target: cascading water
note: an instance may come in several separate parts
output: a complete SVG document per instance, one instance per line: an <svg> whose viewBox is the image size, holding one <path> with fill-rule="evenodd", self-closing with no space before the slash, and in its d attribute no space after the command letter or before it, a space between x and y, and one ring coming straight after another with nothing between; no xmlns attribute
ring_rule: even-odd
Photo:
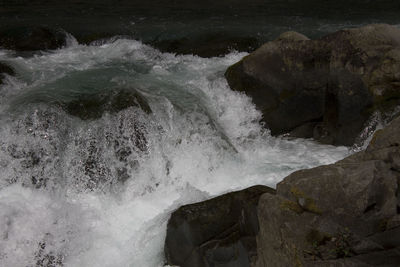
<svg viewBox="0 0 400 267"><path fill-rule="evenodd" d="M230 90L223 75L226 68L243 57L244 53L232 53L224 57L207 59L194 56L162 53L135 40L117 39L105 43L86 46L70 41L69 47L26 58L20 57L7 50L0 51L0 59L12 65L18 73L16 77L7 76L0 90L0 266L162 266L166 223L171 212L181 205L199 201L223 193L257 184L273 186L288 174L296 170L331 163L349 154L348 148L320 145L308 140L277 138L272 137L258 124L261 116L246 95Z"/></svg>

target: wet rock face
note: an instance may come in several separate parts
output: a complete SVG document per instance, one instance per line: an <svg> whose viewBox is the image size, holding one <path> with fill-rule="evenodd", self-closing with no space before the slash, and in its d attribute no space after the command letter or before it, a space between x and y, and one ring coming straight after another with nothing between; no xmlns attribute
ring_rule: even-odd
<svg viewBox="0 0 400 267"><path fill-rule="evenodd" d="M256 250L255 237L259 230L257 212L258 199L263 193L274 194L276 190L263 186L256 186L240 191L231 193L206 201L184 206L180 208L172 214L168 223L166 240L165 245L165 253L168 264L173 265L193 267L206 266L250 266L255 261L256 255Z"/></svg>
<svg viewBox="0 0 400 267"><path fill-rule="evenodd" d="M106 113L111 114L115 120L119 121L111 132L104 133L103 137L97 136L93 136L81 143L82 166L81 170L87 179L85 183L85 188L92 190L97 190L99 185L123 183L130 178L129 169L137 168L138 161L131 159L148 151L147 127L141 118L141 114L150 114L152 111L145 97L137 91L131 88L113 88L101 93L90 95L83 95L69 102L61 103L61 107L70 115L77 117L90 123L101 118ZM114 157L118 162L119 167L115 168L98 155L103 155L105 151L114 151ZM124 110L134 106L134 112L131 112L131 118L123 115L117 116ZM99 141L102 137L105 140ZM101 146L105 143L106 147Z"/></svg>
<svg viewBox="0 0 400 267"><path fill-rule="evenodd" d="M41 26L36 27L22 27L4 30L5 31L0 32L0 47L13 50L20 51L34 51L43 50L56 49L60 48L66 44L66 37L65 32Z"/></svg>
<svg viewBox="0 0 400 267"><path fill-rule="evenodd" d="M284 33L274 41L266 43L254 52L237 63L228 68L225 75L232 90L244 91L253 98L253 102L263 113L263 119L273 135L289 133L297 137L312 137L323 143L339 145L352 145L369 117L375 110L388 111L400 103L400 29L387 25L382 24L366 26L361 28L343 30L316 40L311 40L300 34L293 32Z"/></svg>
<svg viewBox="0 0 400 267"><path fill-rule="evenodd" d="M44 102L30 106L28 111L16 117L12 125L3 129L4 136L0 150L4 162L1 167L13 170L5 173L8 184L20 183L24 186L37 189L48 190L60 185L59 177L60 166L68 166L68 183L74 190L100 192L118 191L140 166L140 159L149 152L149 114L151 110L145 98L136 91L128 88L108 88L107 92L86 96L81 93L79 97L69 102L65 99L53 100L48 103Z"/></svg>
<svg viewBox="0 0 400 267"><path fill-rule="evenodd" d="M277 191L276 195L265 194L260 198L258 211L260 230L257 240L258 254L257 267L272 266L398 266L400 259L400 192L399 188L400 180L400 148L399 143L400 118L396 118L387 128L377 133L367 149L334 164L296 172L290 175L277 185Z"/></svg>
<svg viewBox="0 0 400 267"><path fill-rule="evenodd" d="M367 149L334 164L295 172L278 184L276 192L269 188L259 186L221 196L207 201L181 207L173 213L168 223L165 251L168 264L182 266L253 266L257 267L276 266L398 266L400 257L400 116L389 125L376 133Z"/></svg>

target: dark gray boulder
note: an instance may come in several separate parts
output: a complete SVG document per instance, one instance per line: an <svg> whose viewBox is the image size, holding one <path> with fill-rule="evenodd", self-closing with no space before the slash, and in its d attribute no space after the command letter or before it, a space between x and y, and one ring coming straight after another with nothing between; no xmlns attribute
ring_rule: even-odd
<svg viewBox="0 0 400 267"><path fill-rule="evenodd" d="M257 240L258 254L257 267L274 266L400 266L400 165L400 118L397 118L386 128L376 133L368 148L364 151L360 152L334 164L296 172L290 175L277 185L276 195L265 194L260 198L258 211L260 230Z"/></svg>
<svg viewBox="0 0 400 267"><path fill-rule="evenodd" d="M184 206L173 212L167 226L167 233L165 245L165 252L167 263L171 265L177 265L183 267L216 266L235 266L240 267L249 266L256 260L256 248L255 237L259 230L257 214L257 207L259 198L263 193L274 194L275 190L265 186L255 186L244 190L227 194L202 202Z"/></svg>
<svg viewBox="0 0 400 267"><path fill-rule="evenodd" d="M297 137L312 137L323 143L338 145L352 145L372 113L377 110L388 112L400 103L400 30L392 25L378 24L352 29L345 29L316 40L310 40L301 34L293 32L284 33L274 41L268 42L255 51L227 69L225 75L230 86L233 90L242 91L251 96L258 109L262 111L264 121L273 135L289 133Z"/></svg>
<svg viewBox="0 0 400 267"><path fill-rule="evenodd" d="M57 49L63 47L66 43L66 35L64 31L50 28L42 26L36 26L34 27L20 27L7 29L0 32L0 47L17 51L31 51L46 50Z"/></svg>
<svg viewBox="0 0 400 267"><path fill-rule="evenodd" d="M245 190L224 195L207 201L181 207L173 213L168 223L165 252L168 264L182 266L253 266L257 267L274 266L399 266L400 258L400 116L384 129L377 132L366 150L350 156L334 164L295 172L278 184L276 192L272 189L264 187L253 187ZM253 242L256 234L256 244Z"/></svg>

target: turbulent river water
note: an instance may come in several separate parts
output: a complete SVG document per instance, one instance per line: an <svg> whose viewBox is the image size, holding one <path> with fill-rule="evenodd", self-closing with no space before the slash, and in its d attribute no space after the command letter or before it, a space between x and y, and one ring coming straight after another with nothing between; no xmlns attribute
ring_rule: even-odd
<svg viewBox="0 0 400 267"><path fill-rule="evenodd" d="M171 212L181 205L203 200L223 193L257 184L275 186L283 177L296 170L334 162L349 154L348 148L321 145L309 140L272 137L259 123L261 116L247 96L230 90L223 75L227 67L247 54L234 52L223 57L211 58L163 53L138 41L125 39L114 39L89 45L79 45L71 35L67 47L22 58L11 51L0 50L0 58L15 68L17 77L7 76L0 91L0 266L163 266L163 248L167 221ZM145 103L100 111L110 95L118 96L119 92L126 92L121 96L140 95L135 101ZM78 108L90 109L86 115L75 113ZM78 102L83 96L89 104ZM96 99L100 94L106 101ZM103 106L95 106L98 100Z"/></svg>

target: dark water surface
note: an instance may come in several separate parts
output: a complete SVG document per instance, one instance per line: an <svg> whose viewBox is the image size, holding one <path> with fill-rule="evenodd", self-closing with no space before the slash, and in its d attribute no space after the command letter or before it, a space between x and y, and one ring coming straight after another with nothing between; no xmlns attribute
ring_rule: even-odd
<svg viewBox="0 0 400 267"><path fill-rule="evenodd" d="M145 1L133 0L106 0L92 1L84 0L56 1L2 0L0 4L0 30L20 26L45 25L53 27L60 27L73 34L78 40L87 41L106 36L111 36L119 34L128 35L140 40L151 43L167 40L174 40L184 37L196 39L202 39L214 34L229 37L239 37L256 38L261 43L275 38L284 31L291 30L299 31L310 37L317 37L344 27L356 26L371 23L381 23L400 24L400 2L384 0L377 1L365 0L346 1L308 0L251 0L247 1L237 0L205 0L201 1L187 0L149 0Z"/></svg>

